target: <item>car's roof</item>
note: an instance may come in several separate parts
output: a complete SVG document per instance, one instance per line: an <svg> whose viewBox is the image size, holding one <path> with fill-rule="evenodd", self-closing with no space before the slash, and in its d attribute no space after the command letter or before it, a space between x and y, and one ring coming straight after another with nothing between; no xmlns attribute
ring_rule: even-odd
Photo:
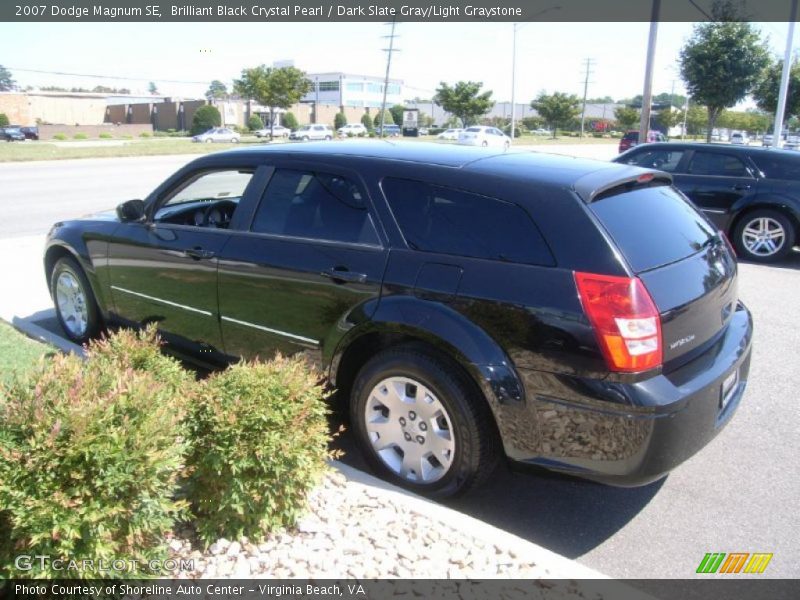
<svg viewBox="0 0 800 600"><path fill-rule="evenodd" d="M367 162L400 161L467 170L475 173L558 186L573 186L577 180L590 173L608 171L608 179L614 179L616 173L621 173L623 168L615 163L528 151L493 149L446 145L427 142L394 142L386 140L342 141L338 142L316 142L235 149L208 155L196 160L204 162L213 162L215 157L219 157L246 154L252 157L266 157L273 155L298 158L305 157L325 160L332 163L338 162L344 165Z"/></svg>
<svg viewBox="0 0 800 600"><path fill-rule="evenodd" d="M800 154L796 151L786 150L777 148L760 146L744 146L719 143L677 142L657 142L655 143L641 144L627 152L633 153L640 152L644 149L663 149L688 150L686 149L701 150L722 151L743 154L761 154L768 153L791 157L800 160Z"/></svg>

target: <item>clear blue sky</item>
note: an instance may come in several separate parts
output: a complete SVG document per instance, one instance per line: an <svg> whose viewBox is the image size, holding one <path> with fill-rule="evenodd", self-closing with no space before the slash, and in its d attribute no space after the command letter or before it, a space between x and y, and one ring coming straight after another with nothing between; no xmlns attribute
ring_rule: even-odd
<svg viewBox="0 0 800 600"><path fill-rule="evenodd" d="M242 68L289 58L306 72L339 71L382 76L385 70L384 38L389 28L379 23L75 23L0 23L0 64L11 69L20 85L54 85L89 88L101 84L145 92L149 80L155 81L162 93L181 96L201 96L209 80L219 79L229 84ZM641 94L649 23L548 23L534 22L519 26L517 42L517 102L528 102L541 90L582 94L584 59L594 59L589 95L619 98ZM429 97L440 81L481 80L499 102L511 99L512 23L399 23L397 28L399 52L393 57L392 76L404 80L413 95ZM691 33L692 23L661 23L659 29L653 92L671 91L683 92L676 61L681 46ZM787 27L785 23L758 24L776 54L783 52ZM142 78L136 81L43 75L13 70L22 68ZM172 83L167 80L204 82L196 84Z"/></svg>

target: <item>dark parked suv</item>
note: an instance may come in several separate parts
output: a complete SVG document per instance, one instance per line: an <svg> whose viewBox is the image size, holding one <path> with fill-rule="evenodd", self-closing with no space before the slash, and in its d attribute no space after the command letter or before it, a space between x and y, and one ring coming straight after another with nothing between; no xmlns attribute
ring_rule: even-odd
<svg viewBox="0 0 800 600"><path fill-rule="evenodd" d="M757 262L772 262L785 257L799 239L800 229L800 153L770 148L708 144L700 145L696 143L643 144L615 158L615 162L662 170L672 174L673 183L724 232L728 235L740 257Z"/></svg>
<svg viewBox="0 0 800 600"><path fill-rule="evenodd" d="M463 492L485 480L502 458L620 485L638 485L661 477L713 439L737 408L748 378L753 321L737 295L737 265L726 240L670 184L669 175L640 168L529 153L488 152L482 149L364 141L338 144L315 143L217 153L196 159L167 180L145 200L130 200L111 213L56 224L49 235L43 263L61 324L71 339L82 343L111 321L133 324L156 322L174 347L211 362L303 350L320 361L332 385L349 405L353 433L369 464L385 478L425 494L440 496Z"/></svg>

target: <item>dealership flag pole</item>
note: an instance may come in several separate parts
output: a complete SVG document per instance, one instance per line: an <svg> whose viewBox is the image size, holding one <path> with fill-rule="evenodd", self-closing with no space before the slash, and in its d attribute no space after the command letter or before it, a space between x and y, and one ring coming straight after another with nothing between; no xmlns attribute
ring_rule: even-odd
<svg viewBox="0 0 800 600"><path fill-rule="evenodd" d="M771 145L775 147L780 147L782 139L783 125L787 100L789 79L792 60L792 52L795 20L797 15L798 0L792 0L791 11L789 20L786 46L777 108L775 118L773 137Z"/></svg>

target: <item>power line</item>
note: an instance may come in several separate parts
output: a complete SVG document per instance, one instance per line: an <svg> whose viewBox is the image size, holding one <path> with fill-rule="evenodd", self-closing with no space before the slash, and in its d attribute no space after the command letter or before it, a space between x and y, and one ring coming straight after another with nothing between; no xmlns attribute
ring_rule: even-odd
<svg viewBox="0 0 800 600"><path fill-rule="evenodd" d="M92 74L42 70L10 67L5 67L12 71L16 71L43 74L93 78L100 79L116 80L137 81L150 81L162 83L193 84L209 85L211 81L198 81L176 80L165 79L143 78Z"/></svg>

